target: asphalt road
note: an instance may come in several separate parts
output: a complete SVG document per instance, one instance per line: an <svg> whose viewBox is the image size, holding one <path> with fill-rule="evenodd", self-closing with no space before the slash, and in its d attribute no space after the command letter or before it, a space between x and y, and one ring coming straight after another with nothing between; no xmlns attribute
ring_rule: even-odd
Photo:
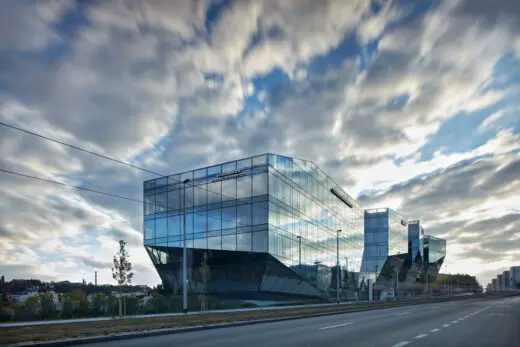
<svg viewBox="0 0 520 347"><path fill-rule="evenodd" d="M226 346L224 347L313 346L326 347L330 346L385 347L419 346L424 347L520 347L520 297L496 299L478 299L394 308L371 311L294 320L176 334L93 344L87 346L127 347L148 346L160 347L164 346L207 347Z"/></svg>

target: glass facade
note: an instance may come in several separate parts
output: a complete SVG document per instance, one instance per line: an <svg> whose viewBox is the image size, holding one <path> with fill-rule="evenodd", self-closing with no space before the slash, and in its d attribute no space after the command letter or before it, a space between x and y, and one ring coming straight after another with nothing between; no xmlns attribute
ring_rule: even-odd
<svg viewBox="0 0 520 347"><path fill-rule="evenodd" d="M433 264L442 263L446 254L446 241L447 240L427 235L424 238L424 259L425 263Z"/></svg>
<svg viewBox="0 0 520 347"><path fill-rule="evenodd" d="M436 279L446 255L446 240L441 238L434 237L429 235L425 235L423 239L423 249L424 259L423 264L426 274L428 277L428 283L433 283Z"/></svg>
<svg viewBox="0 0 520 347"><path fill-rule="evenodd" d="M408 253L408 235L407 224L398 213L388 208L378 209L365 210L364 217L365 228L364 241L364 250L362 270L367 278L373 278L375 274L379 274L383 267L389 256L396 255L403 255Z"/></svg>
<svg viewBox="0 0 520 347"><path fill-rule="evenodd" d="M423 242L424 230L421 225L420 221L417 220L413 221L408 221L408 231L409 249L409 253L411 257L411 261L416 261L419 256L422 260L423 254Z"/></svg>
<svg viewBox="0 0 520 347"><path fill-rule="evenodd" d="M335 293L337 270L336 262L339 254L341 288L348 287L348 273L359 273L363 246L363 210L346 192L312 162L271 154L266 154L181 173L144 182L144 244L164 282L176 290L180 288L180 253L186 239L190 285L197 287L196 268L203 253L207 255L213 273L210 288L215 292L229 292L239 288L240 292L268 292L327 297ZM243 272L231 288L231 274L234 270ZM241 262L241 269L234 265L237 261Z"/></svg>

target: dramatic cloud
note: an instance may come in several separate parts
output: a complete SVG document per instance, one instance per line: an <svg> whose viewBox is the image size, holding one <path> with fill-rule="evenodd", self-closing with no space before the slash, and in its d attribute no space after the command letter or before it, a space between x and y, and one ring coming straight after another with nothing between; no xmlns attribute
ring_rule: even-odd
<svg viewBox="0 0 520 347"><path fill-rule="evenodd" d="M449 238L449 262L459 270L478 275L480 280L520 259L520 254L512 246L518 239L518 213L520 126L517 118L520 68L520 7L511 1L417 1L404 5L397 1L345 0L148 1L126 0L95 2L55 1L37 2L5 1L0 8L0 121L166 174L264 152L282 153L314 161L367 206L393 207L412 219L421 218L432 234ZM100 281L111 281L109 268L120 238L128 241L138 283L155 283L159 280L142 246L142 204L130 201L0 173L0 272L12 277L33 277L80 280L99 269ZM0 168L140 200L143 181L156 176L4 127L0 127Z"/></svg>

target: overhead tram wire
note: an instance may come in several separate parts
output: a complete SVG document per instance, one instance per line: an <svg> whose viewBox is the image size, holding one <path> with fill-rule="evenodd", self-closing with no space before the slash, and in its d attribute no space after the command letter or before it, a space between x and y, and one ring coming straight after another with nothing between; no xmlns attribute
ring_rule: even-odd
<svg viewBox="0 0 520 347"><path fill-rule="evenodd" d="M75 189L91 192L125 200L142 203L144 201L136 199L118 195L116 194L108 193L92 189L79 186L76 186L57 181L42 178L30 175L3 169L0 169L0 172L2 172L14 175L32 179L44 182L49 183L60 185Z"/></svg>
<svg viewBox="0 0 520 347"><path fill-rule="evenodd" d="M61 141L19 127L0 121L0 125L4 126L13 130L16 130L49 141L74 149L108 160L140 170L161 177L167 177L168 175L161 174L114 158L92 151ZM144 201L120 196L114 194L97 191L92 189L69 185L59 182L40 178L33 176L12 172L5 170L0 170L1 171L10 173L14 175L23 176L34 179L51 183L58 184L81 190L100 193L107 196L118 197L127 200L132 200L136 202L144 203ZM200 189L232 199L234 198L221 192L216 192L201 186L192 186L197 189ZM168 177L168 180L172 179L178 183L182 183L181 180L175 179ZM263 209L269 211L268 207Z"/></svg>
<svg viewBox="0 0 520 347"><path fill-rule="evenodd" d="M109 157L105 155L98 153L67 143L58 140L27 130L5 123L0 121L0 125L31 135L50 141L81 151L121 164L143 171L149 173L162 177L167 176L150 170L148 170L140 167L114 158Z"/></svg>

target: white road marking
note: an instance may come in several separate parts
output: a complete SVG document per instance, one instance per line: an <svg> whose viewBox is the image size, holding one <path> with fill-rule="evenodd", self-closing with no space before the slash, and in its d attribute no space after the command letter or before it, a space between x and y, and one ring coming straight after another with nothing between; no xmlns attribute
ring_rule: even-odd
<svg viewBox="0 0 520 347"><path fill-rule="evenodd" d="M396 316L400 316L407 315L411 312L402 312L404 313L400 313L396 314Z"/></svg>
<svg viewBox="0 0 520 347"><path fill-rule="evenodd" d="M354 323L342 323L344 324L340 324L329 326L319 328L319 330L329 329L339 327L351 325Z"/></svg>
<svg viewBox="0 0 520 347"><path fill-rule="evenodd" d="M436 332L440 331L441 330L437 328L435 329L433 329L429 332L433 332L431 333Z"/></svg>
<svg viewBox="0 0 520 347"><path fill-rule="evenodd" d="M458 320L454 320L453 322L452 320L452 324L454 324L458 323Z"/></svg>
<svg viewBox="0 0 520 347"><path fill-rule="evenodd" d="M403 342L400 342L392 346L393 347L402 347L409 344L411 342L405 341L401 341Z"/></svg>
<svg viewBox="0 0 520 347"><path fill-rule="evenodd" d="M429 335L427 334L422 334L418 335L414 338L417 339L421 339Z"/></svg>
<svg viewBox="0 0 520 347"><path fill-rule="evenodd" d="M457 319L460 321L461 321L467 318L463 317L461 318Z"/></svg>
<svg viewBox="0 0 520 347"><path fill-rule="evenodd" d="M488 314L488 316L504 316L507 314L499 313L496 313L492 314Z"/></svg>
<svg viewBox="0 0 520 347"><path fill-rule="evenodd" d="M448 327L452 324L445 324L444 323L443 328Z"/></svg>

